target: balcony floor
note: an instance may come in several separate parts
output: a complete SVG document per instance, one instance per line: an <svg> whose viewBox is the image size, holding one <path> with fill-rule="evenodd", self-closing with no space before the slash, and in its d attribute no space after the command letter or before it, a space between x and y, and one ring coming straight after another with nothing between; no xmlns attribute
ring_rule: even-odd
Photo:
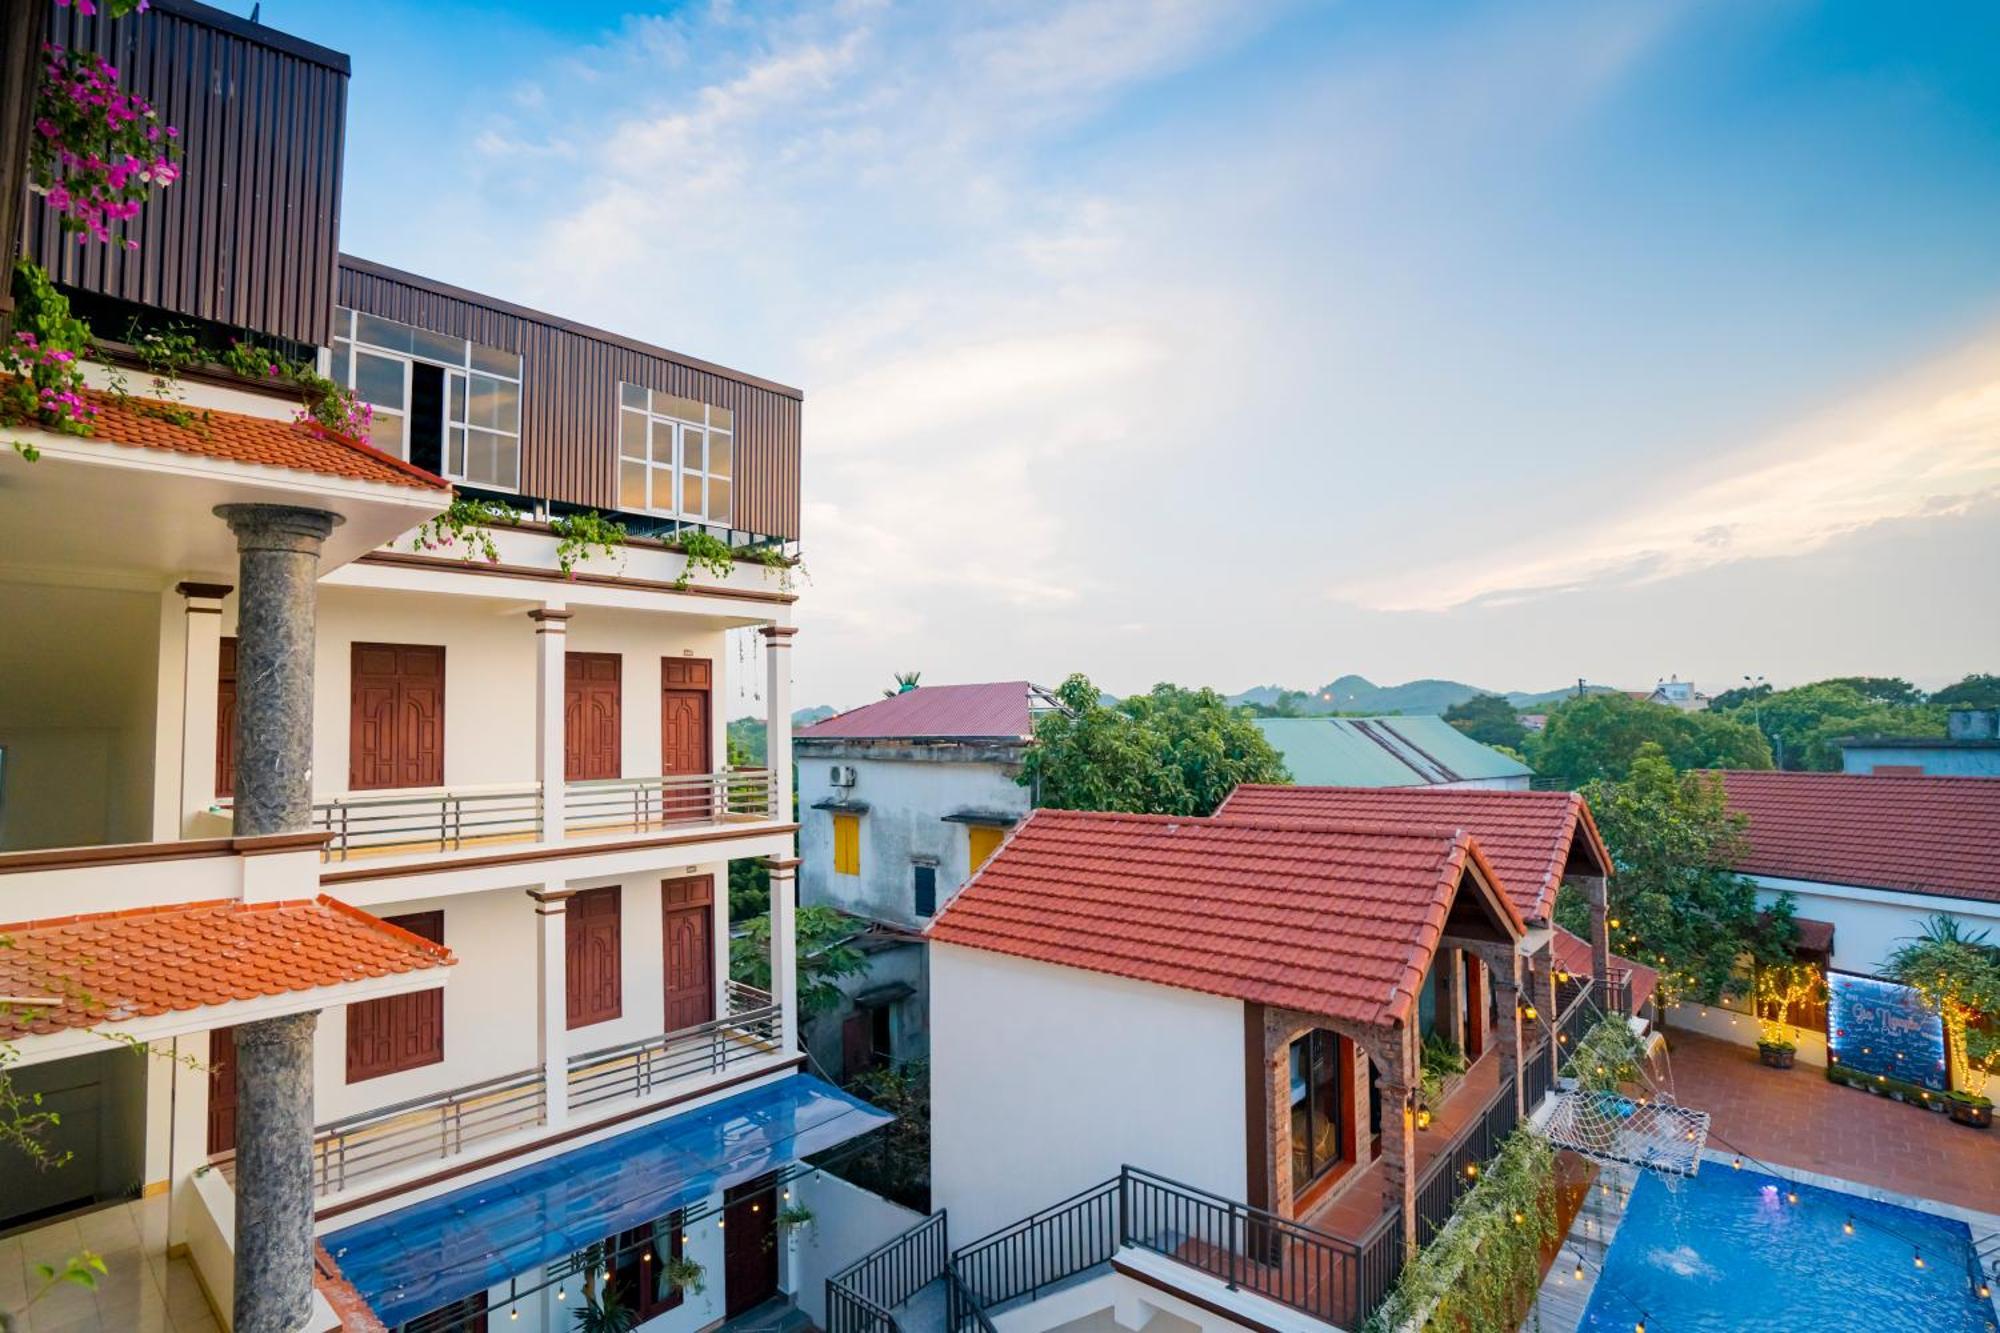
<svg viewBox="0 0 2000 1333"><path fill-rule="evenodd" d="M1344 1239L1359 1242L1388 1210L1382 1197L1385 1162L1379 1158L1341 1180L1338 1192L1296 1217L1299 1222ZM1498 1053L1490 1049L1470 1065L1460 1084L1434 1116L1430 1129L1414 1134L1417 1160L1412 1174L1419 1178L1437 1156L1483 1109L1499 1084L1500 1066Z"/></svg>
<svg viewBox="0 0 2000 1333"><path fill-rule="evenodd" d="M219 1333L219 1326L188 1260L166 1255L168 1198L162 1195L107 1207L0 1238L0 1310L16 1311L40 1282L33 1266L43 1263L59 1266L85 1248L102 1256L109 1271L98 1279L96 1291L65 1285L51 1290L17 1324L26 1333Z"/></svg>

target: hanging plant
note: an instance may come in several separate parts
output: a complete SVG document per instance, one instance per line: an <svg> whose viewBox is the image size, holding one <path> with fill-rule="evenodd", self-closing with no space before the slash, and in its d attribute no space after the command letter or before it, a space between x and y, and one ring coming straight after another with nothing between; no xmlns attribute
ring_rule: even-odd
<svg viewBox="0 0 2000 1333"><path fill-rule="evenodd" d="M662 1279L674 1290L690 1294L700 1295L705 1289L705 1268L699 1262L683 1257L674 1257L666 1260L661 1269Z"/></svg>
<svg viewBox="0 0 2000 1333"><path fill-rule="evenodd" d="M668 540L668 547L678 551L685 557L685 567L674 583L675 588L684 589L689 586L694 572L698 569L706 570L719 579L725 579L733 572L735 553L727 543L699 528L684 529Z"/></svg>
<svg viewBox="0 0 2000 1333"><path fill-rule="evenodd" d="M808 1226L815 1220L815 1213L806 1203L795 1201L782 1205L776 1216L776 1223L781 1230L787 1231Z"/></svg>
<svg viewBox="0 0 2000 1333"><path fill-rule="evenodd" d="M567 577L572 575L575 566L582 561L597 556L611 557L624 547L628 534L624 525L593 510L581 513L553 517L550 522L550 529L558 539L555 553L560 571Z"/></svg>
<svg viewBox="0 0 2000 1333"><path fill-rule="evenodd" d="M467 561L477 556L489 563L498 563L500 556L491 528L517 526L523 517L520 512L505 504L481 498L456 495L445 510L419 527L413 540L413 550L430 551L458 545Z"/></svg>
<svg viewBox="0 0 2000 1333"><path fill-rule="evenodd" d="M68 299L56 289L46 272L26 259L16 262L13 275L16 304L13 335L0 345L0 372L12 377L0 386L0 424L34 425L63 434L90 435L99 410L86 399L81 360L93 350L90 326L72 313ZM33 445L17 440L12 447L32 462L40 455Z"/></svg>
<svg viewBox="0 0 2000 1333"><path fill-rule="evenodd" d="M155 109L141 97L120 90L118 71L96 54L45 45L42 77L37 90L28 157L29 186L56 212L60 228L82 239L111 240L110 223L131 220L154 189L167 187L178 178L179 130L162 124ZM123 245L136 250L138 241L127 238Z"/></svg>

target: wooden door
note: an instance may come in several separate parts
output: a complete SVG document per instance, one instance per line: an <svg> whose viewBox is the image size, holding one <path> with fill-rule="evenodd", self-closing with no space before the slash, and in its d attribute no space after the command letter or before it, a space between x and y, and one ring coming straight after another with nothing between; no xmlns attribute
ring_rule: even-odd
<svg viewBox="0 0 2000 1333"><path fill-rule="evenodd" d="M715 1003L713 917L713 876L700 876L663 881L662 894L665 988L665 1030L671 1032L708 1022L717 1017Z"/></svg>
<svg viewBox="0 0 2000 1333"><path fill-rule="evenodd" d="M619 654L569 652L565 664L565 780L617 779L622 776L622 660Z"/></svg>
<svg viewBox="0 0 2000 1333"><path fill-rule="evenodd" d="M777 1294L778 1270L776 1215L776 1192L772 1176L725 1191L725 1319L733 1319L763 1304Z"/></svg>
<svg viewBox="0 0 2000 1333"><path fill-rule="evenodd" d="M350 790L432 787L443 785L442 747L445 693L445 648L437 646L354 643L352 648L350 758Z"/></svg>
<svg viewBox="0 0 2000 1333"><path fill-rule="evenodd" d="M565 916L567 1028L573 1029L619 1018L622 1013L622 965L621 890L617 885L574 893L568 901Z"/></svg>
<svg viewBox="0 0 2000 1333"><path fill-rule="evenodd" d="M237 642L235 637L223 637L220 641L215 776L215 788L217 797L233 795L235 768L234 720L236 704Z"/></svg>
<svg viewBox="0 0 2000 1333"><path fill-rule="evenodd" d="M661 741L663 776L703 775L712 771L710 694L712 674L711 662L701 659L665 658L662 662ZM704 820L710 817L710 799L705 791L693 784L682 789L670 785L662 801L662 816L668 821Z"/></svg>
<svg viewBox="0 0 2000 1333"><path fill-rule="evenodd" d="M232 1027L211 1029L209 1035L208 1078L207 1152L211 1155L234 1151L236 1143L236 1114L237 1100L235 1051Z"/></svg>
<svg viewBox="0 0 2000 1333"><path fill-rule="evenodd" d="M443 989L433 989L354 1003L346 1007L346 1078L349 1084L443 1061ZM384 917L386 921L435 944L443 945L444 912L433 911Z"/></svg>

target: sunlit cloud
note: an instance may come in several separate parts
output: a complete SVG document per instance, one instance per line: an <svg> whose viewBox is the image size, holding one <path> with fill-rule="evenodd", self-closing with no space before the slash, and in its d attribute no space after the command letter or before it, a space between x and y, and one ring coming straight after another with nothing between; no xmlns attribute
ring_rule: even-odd
<svg viewBox="0 0 2000 1333"><path fill-rule="evenodd" d="M1354 587L1334 589L1330 595L1379 610L1442 611L1472 604L1500 605L1605 584L1642 585L1740 561L1801 556L1884 521L1958 515L2000 492L2000 336L1872 393L1723 457L1691 484L1678 484L1665 459L1640 489L1666 492L1594 522L1590 521L1509 550L1439 564Z"/></svg>

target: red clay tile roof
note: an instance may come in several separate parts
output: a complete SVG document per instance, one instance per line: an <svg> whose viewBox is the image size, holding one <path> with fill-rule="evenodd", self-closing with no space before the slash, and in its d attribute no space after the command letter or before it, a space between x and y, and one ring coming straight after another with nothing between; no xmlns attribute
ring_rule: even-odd
<svg viewBox="0 0 2000 1333"><path fill-rule="evenodd" d="M817 722L796 732L795 739L1024 739L1032 736L1029 681L1011 681L980 684L922 686Z"/></svg>
<svg viewBox="0 0 2000 1333"><path fill-rule="evenodd" d="M1552 954L1555 968L1579 977L1592 976L1592 962L1590 946L1587 940L1557 925L1553 930ZM1620 969L1630 971L1632 981L1632 1005L1635 1010L1643 1005L1657 988L1658 976L1657 970L1612 953L1610 957L1610 965L1614 973Z"/></svg>
<svg viewBox="0 0 2000 1333"><path fill-rule="evenodd" d="M99 411L90 438L104 442L164 450L239 463L269 466L347 479L431 490L450 490L448 481L364 443L331 433L323 428L222 410L206 410L195 423L183 426L140 412L140 405L154 400L133 397L123 401L110 393L92 390L85 395Z"/></svg>
<svg viewBox="0 0 2000 1333"><path fill-rule="evenodd" d="M1409 1011L1469 862L1491 881L1490 871L1469 835L1434 830L1073 812L1043 809L1032 812L933 923L926 934L938 941L1369 1024L1394 1021ZM1517 936L1525 927L1497 891L1490 910Z"/></svg>
<svg viewBox="0 0 2000 1333"><path fill-rule="evenodd" d="M1577 833L1581 830L1592 858L1608 867L1609 858L1582 796L1575 793L1465 788L1423 788L1300 787L1247 784L1237 787L1216 812L1217 817L1285 818L1465 829L1473 834L1516 908L1529 920L1547 920Z"/></svg>
<svg viewBox="0 0 2000 1333"><path fill-rule="evenodd" d="M85 1027L447 966L456 961L448 949L323 895L317 899L251 904L225 900L28 921L0 927L0 996L64 998L60 1006L0 1012L0 1039Z"/></svg>
<svg viewBox="0 0 2000 1333"><path fill-rule="evenodd" d="M1734 868L1744 873L2000 902L2000 861L1993 852L2000 843L2000 779L1844 774L1745 770L1720 773L1730 807L1748 818L1748 852Z"/></svg>

